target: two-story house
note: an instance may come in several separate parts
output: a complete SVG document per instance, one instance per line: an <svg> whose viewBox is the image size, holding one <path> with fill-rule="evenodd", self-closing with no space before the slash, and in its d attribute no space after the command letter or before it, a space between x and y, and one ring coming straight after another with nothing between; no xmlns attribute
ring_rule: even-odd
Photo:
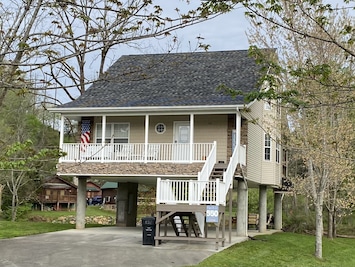
<svg viewBox="0 0 355 267"><path fill-rule="evenodd" d="M85 181L90 178L101 179L118 183L117 194L117 224L124 226L135 226L137 213L137 192L138 184L156 185L156 219L158 240L164 239L159 234L161 224L167 220L173 223L173 218L180 218L181 222L185 216L197 221L200 229L199 237L212 214L219 223L224 220L227 194L234 186L237 190L237 235L247 236L247 191L249 187L259 187L260 197L260 231L265 231L267 214L266 207L266 190L280 187L282 176L280 136L280 129L277 119L281 110L271 102L257 101L246 103L242 95L233 96L219 89L221 85L246 93L261 89L258 83L261 74L260 69L253 58L249 57L247 50L235 51L136 55L123 56L116 62L82 95L72 102L50 109L61 114L60 147L66 154L57 164L57 175L79 177L76 228L84 228L85 204ZM78 122L78 137L76 142L64 144L65 124L67 120ZM281 194L276 190L274 215L276 229L281 229ZM217 208L217 213L205 210ZM274 51L264 50L270 54Z"/></svg>

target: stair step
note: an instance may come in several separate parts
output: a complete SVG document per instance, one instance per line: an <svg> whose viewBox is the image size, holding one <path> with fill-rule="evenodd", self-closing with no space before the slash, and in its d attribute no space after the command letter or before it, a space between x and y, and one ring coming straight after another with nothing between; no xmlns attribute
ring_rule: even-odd
<svg viewBox="0 0 355 267"><path fill-rule="evenodd" d="M228 165L224 163L216 163L213 170L212 171L210 177L211 180L222 179L223 179L223 174L227 168Z"/></svg>
<svg viewBox="0 0 355 267"><path fill-rule="evenodd" d="M200 237L201 236L201 232L199 228L197 220L195 214L191 212L187 212L181 213L177 212L169 217L171 223L175 232L176 236L181 236L182 233L188 237L189 235L190 219L191 221L191 233L195 235L196 237Z"/></svg>

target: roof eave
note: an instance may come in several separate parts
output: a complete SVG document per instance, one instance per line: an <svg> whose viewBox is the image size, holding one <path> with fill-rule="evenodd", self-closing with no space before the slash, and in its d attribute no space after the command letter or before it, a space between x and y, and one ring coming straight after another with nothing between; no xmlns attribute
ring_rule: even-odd
<svg viewBox="0 0 355 267"><path fill-rule="evenodd" d="M236 104L234 105L217 105L195 106L159 106L123 107L96 107L74 108L49 108L48 110L53 113L59 113L63 115L72 116L88 116L111 115L113 116L118 115L132 116L141 115L168 115L173 114L175 115L192 113L197 114L223 114L227 113L234 112L238 109L242 109L247 106L244 104Z"/></svg>

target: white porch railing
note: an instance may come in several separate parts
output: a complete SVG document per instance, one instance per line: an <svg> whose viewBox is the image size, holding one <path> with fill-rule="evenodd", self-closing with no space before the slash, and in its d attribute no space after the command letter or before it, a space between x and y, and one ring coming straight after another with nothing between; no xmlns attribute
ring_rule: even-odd
<svg viewBox="0 0 355 267"><path fill-rule="evenodd" d="M146 150L146 144L142 143L114 144L105 144L104 146L100 143L92 143L84 145L79 143L64 143L62 146L62 151L66 153L66 156L60 158L59 162L139 162L165 162L170 163L183 162L187 163L198 162L205 162L215 144L212 143L179 144L173 143L149 143Z"/></svg>
<svg viewBox="0 0 355 267"><path fill-rule="evenodd" d="M198 204L221 205L225 205L225 201L220 200L226 197L220 195L224 193L223 182L222 184L218 178L214 181L210 181L184 180L162 180L158 177L157 182L158 186L157 190L156 201L157 204L191 204L189 205ZM200 195L199 192L203 192Z"/></svg>
<svg viewBox="0 0 355 267"><path fill-rule="evenodd" d="M202 170L198 174L198 180L162 180L158 177L157 184L157 193L156 204L201 204L222 205L226 205L226 196L231 185L232 185L236 168L238 163L245 165L246 163L246 146L240 146L235 148L227 168L223 175L223 182L218 179L214 181L209 180L210 175L214 167L216 160L216 145L211 150L211 152L206 161Z"/></svg>

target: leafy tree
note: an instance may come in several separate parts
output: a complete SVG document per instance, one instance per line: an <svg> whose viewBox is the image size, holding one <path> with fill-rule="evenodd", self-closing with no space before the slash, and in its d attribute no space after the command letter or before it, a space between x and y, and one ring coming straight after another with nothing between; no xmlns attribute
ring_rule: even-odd
<svg viewBox="0 0 355 267"><path fill-rule="evenodd" d="M235 5L234 1L230 3L217 1L197 3L190 1L179 1L179 7L172 11L164 8L164 4L154 0L130 0L126 1L106 0L72 0L47 1L39 0L15 0L0 3L0 24L2 28L0 32L0 65L8 67L9 74L6 79L0 81L0 85L3 89L0 100L1 105L7 92L13 87L12 76L25 73L30 81L22 80L23 84L19 85L17 89L27 93L27 90L62 89L70 99L74 99L85 91L86 87L100 76L104 78L103 74L109 57L114 57L113 50L118 48L122 45L136 45L138 41L151 38L161 38L172 36L172 41L176 41L177 37L172 35L173 31L207 20L232 9ZM60 103L53 98L51 102ZM202 48L208 47L201 44Z"/></svg>
<svg viewBox="0 0 355 267"><path fill-rule="evenodd" d="M24 186L33 181L34 176L38 176L42 166L48 162L48 161L57 159L60 155L59 150L40 149L42 150L37 151L33 148L33 144L30 140L23 142L19 142L9 145L0 159L0 167L6 180L6 184L12 195L11 208L11 220L15 222L17 215L17 210L19 205L24 201L31 198L31 194L35 191L30 191L20 199L19 191Z"/></svg>
<svg viewBox="0 0 355 267"><path fill-rule="evenodd" d="M32 94L17 95L17 91L9 91L6 96L3 104L0 108L0 128L2 132L0 143L0 161L2 165L0 168L0 187L7 185L4 191L4 200L9 199L6 194L11 196L11 202L3 201L4 205L12 206L12 215L13 221L16 217L18 205L32 200L35 196L36 189L40 184L42 178L52 174L55 168L56 158L50 153L58 154L58 150L57 146L59 137L58 132L53 129L39 120L40 110L35 104L36 97ZM13 146L18 146L18 151L14 154L10 153ZM40 158L41 153L43 153L49 157ZM27 144L26 148L19 146ZM16 161L19 166L15 166ZM2 199L2 194L0 194L0 199ZM34 158L37 153L40 154Z"/></svg>
<svg viewBox="0 0 355 267"><path fill-rule="evenodd" d="M282 102L287 115L289 125L288 148L297 152L302 160L307 172L298 178L295 184L303 193L313 201L316 213L316 231L315 256L322 259L323 213L323 205L325 204L329 213L330 234L335 232L334 218L336 214L345 213L347 209L352 209L354 187L353 170L352 162L354 137L353 120L354 85L353 74L353 44L348 38L348 34L340 30L345 25L351 25L352 21L350 16L344 11L338 12L319 1L244 1L253 27L249 34L249 39L252 44L263 47L277 47L278 61L269 61L256 49L250 49L254 55L269 68L269 75L263 76L263 82L269 85L269 90L256 93L246 96L250 99L277 99ZM274 88L284 88L280 93Z"/></svg>

